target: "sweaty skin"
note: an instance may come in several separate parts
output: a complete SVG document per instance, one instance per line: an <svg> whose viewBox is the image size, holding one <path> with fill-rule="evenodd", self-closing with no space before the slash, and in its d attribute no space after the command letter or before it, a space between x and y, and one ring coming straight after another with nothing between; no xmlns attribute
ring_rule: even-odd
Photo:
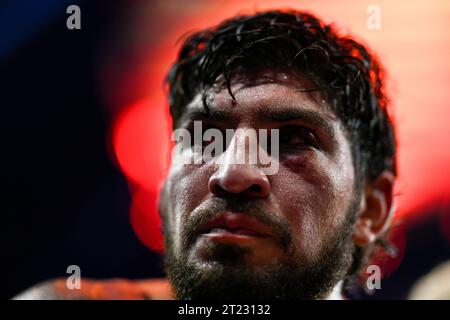
<svg viewBox="0 0 450 320"><path fill-rule="evenodd" d="M235 149L234 139L239 139L237 130L229 146L221 156L224 160L219 164L212 162L185 165L181 159L174 159L164 190L167 229L170 234L175 256L187 253L189 263L206 270L211 269L220 258L221 251L211 244L237 243L245 252L245 266L255 269L285 261L293 255L309 265L320 263L319 256L326 243L341 225L354 198L354 170L349 142L343 127L326 102L317 94L300 92L313 85L303 79L289 74L279 73L267 73L262 76L267 81L234 81L231 89L236 99L235 101L224 86L211 90L208 96L209 114L204 114L200 93L188 106L184 116L179 122L180 127L191 128L193 121L201 120L203 125L224 131L228 129L280 129L280 148L279 171L273 175L265 175L259 166L254 164L237 165L227 160L227 153L247 151ZM182 235L186 233L185 227L194 216L212 204L219 198L239 197L246 202L250 201L288 227L294 250L287 253L276 234L262 237L246 237L242 239L225 239L213 234L200 235L191 243L183 243ZM225 214L234 215L242 213L231 208ZM186 152L179 157L193 155Z"/></svg>

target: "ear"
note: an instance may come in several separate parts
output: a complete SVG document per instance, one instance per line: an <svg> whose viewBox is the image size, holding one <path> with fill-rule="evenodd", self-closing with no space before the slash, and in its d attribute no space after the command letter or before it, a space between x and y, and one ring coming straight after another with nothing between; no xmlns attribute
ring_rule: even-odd
<svg viewBox="0 0 450 320"><path fill-rule="evenodd" d="M393 197L395 177L390 171L384 171L373 181L367 185L364 191L361 207L361 210L355 224L353 235L353 241L357 246L362 247L374 242L389 226L394 212L394 195Z"/></svg>

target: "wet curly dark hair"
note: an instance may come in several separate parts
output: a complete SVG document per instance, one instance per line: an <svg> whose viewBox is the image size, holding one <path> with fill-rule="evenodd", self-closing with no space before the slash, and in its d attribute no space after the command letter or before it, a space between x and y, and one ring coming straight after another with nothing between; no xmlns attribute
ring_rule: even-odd
<svg viewBox="0 0 450 320"><path fill-rule="evenodd" d="M232 98L231 83L232 77L238 73L250 73L273 68L280 68L304 75L314 83L315 86L304 91L320 90L328 100L331 107L343 124L351 142L357 184L356 188L361 189L365 182L374 180L383 170L389 170L396 176L396 143L393 123L387 109L389 102L383 86L385 74L376 57L362 44L347 36L340 36L333 26L326 24L311 14L292 10L278 10L234 17L221 23L217 26L193 33L185 38L176 61L168 73L166 81L171 115L175 126L183 113L187 104L201 91L206 108L206 93L222 76ZM362 266L371 257L376 245L369 248L355 249L353 265L349 271L349 278L355 278ZM376 244L384 244L383 236Z"/></svg>

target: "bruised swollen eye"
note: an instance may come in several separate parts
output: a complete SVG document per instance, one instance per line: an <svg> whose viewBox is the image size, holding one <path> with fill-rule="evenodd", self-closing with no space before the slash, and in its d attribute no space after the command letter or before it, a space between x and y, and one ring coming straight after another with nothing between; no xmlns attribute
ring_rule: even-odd
<svg viewBox="0 0 450 320"><path fill-rule="evenodd" d="M294 149L306 149L311 147L315 148L319 148L319 144L317 139L314 133L309 129L305 127L301 126L289 126L280 129L280 147Z"/></svg>

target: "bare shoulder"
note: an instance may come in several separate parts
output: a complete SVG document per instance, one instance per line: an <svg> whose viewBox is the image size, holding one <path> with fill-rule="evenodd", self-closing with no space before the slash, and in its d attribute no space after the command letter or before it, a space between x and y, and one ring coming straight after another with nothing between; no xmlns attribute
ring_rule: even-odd
<svg viewBox="0 0 450 320"><path fill-rule="evenodd" d="M173 299L171 288L166 279L130 280L122 279L100 280L90 280L88 279L82 280L80 289L67 289L66 279L54 279L37 284L12 298L15 300L120 300L129 299L133 300L150 299Z"/></svg>

